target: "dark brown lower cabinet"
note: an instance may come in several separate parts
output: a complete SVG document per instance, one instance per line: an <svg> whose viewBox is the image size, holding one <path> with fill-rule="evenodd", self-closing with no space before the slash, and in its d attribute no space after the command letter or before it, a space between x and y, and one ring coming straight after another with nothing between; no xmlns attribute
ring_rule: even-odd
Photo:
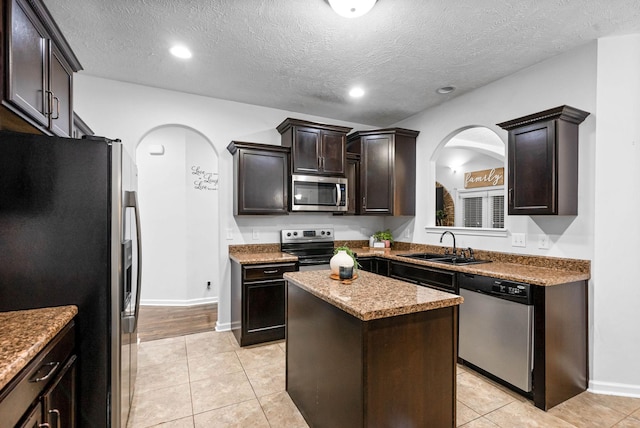
<svg viewBox="0 0 640 428"><path fill-rule="evenodd" d="M64 428L76 426L76 402L75 398L76 394L76 362L77 358L74 354L69 359L59 374L42 398L43 406L43 419L48 423L51 428Z"/></svg>
<svg viewBox="0 0 640 428"><path fill-rule="evenodd" d="M362 321L289 282L287 288L287 367L286 390L310 426L339 428L412 427L456 427L456 370L458 306L366 321Z"/></svg>
<svg viewBox="0 0 640 428"><path fill-rule="evenodd" d="M231 267L232 298L231 307L232 331L240 346L245 346L270 341L283 339L285 334L285 281L281 278L285 272L297 271L297 263L277 263L254 265L242 265L232 260Z"/></svg>
<svg viewBox="0 0 640 428"><path fill-rule="evenodd" d="M75 322L71 321L5 388L0 391L0 427L21 427L76 428L76 365L77 357L74 353L75 343Z"/></svg>
<svg viewBox="0 0 640 428"><path fill-rule="evenodd" d="M534 308L535 312L534 339L533 400L536 406L545 411L585 391L588 385L588 293L586 280L546 287L536 286L534 290Z"/></svg>

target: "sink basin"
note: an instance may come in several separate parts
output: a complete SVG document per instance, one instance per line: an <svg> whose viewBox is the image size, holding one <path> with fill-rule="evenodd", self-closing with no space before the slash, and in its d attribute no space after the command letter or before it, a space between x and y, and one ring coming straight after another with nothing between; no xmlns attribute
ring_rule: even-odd
<svg viewBox="0 0 640 428"><path fill-rule="evenodd" d="M416 253L414 254L409 254L401 255L399 256L404 257L425 260L446 259L451 259L451 256L441 254L427 253Z"/></svg>
<svg viewBox="0 0 640 428"><path fill-rule="evenodd" d="M426 260L434 262L449 264L454 265L464 265L486 263L492 262L489 260L481 260L473 258L455 257L457 256L439 254L429 253L418 253L414 254L399 255L402 257L405 257L420 260Z"/></svg>

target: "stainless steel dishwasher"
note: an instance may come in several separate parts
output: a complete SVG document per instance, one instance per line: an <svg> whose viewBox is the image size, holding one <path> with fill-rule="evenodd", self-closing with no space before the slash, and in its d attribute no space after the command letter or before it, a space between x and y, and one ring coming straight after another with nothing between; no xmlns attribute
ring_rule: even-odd
<svg viewBox="0 0 640 428"><path fill-rule="evenodd" d="M460 295L464 296L464 301L459 310L459 358L470 364L508 383L525 392L532 392L533 351L533 327L534 315L532 289L531 285L477 275L459 274Z"/></svg>

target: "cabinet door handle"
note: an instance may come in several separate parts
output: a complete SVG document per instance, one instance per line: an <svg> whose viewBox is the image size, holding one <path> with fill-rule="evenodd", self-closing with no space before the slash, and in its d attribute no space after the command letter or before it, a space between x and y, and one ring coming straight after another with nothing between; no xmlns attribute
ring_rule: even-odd
<svg viewBox="0 0 640 428"><path fill-rule="evenodd" d="M278 273L278 270L276 269L272 270L264 270L263 273L266 274L273 274Z"/></svg>
<svg viewBox="0 0 640 428"><path fill-rule="evenodd" d="M46 103L46 107L44 113L45 116L50 116L52 115L53 107L53 93L50 91L46 91L47 98Z"/></svg>
<svg viewBox="0 0 640 428"><path fill-rule="evenodd" d="M50 428L50 424L48 423L43 423L38 425L39 428Z"/></svg>
<svg viewBox="0 0 640 428"><path fill-rule="evenodd" d="M512 204L513 200L512 194L513 196L513 188L509 188L508 194L508 198L509 204Z"/></svg>
<svg viewBox="0 0 640 428"><path fill-rule="evenodd" d="M48 410L50 414L55 414L56 416L56 428L60 428L63 427L62 421L61 418L61 414L59 410L57 409Z"/></svg>
<svg viewBox="0 0 640 428"><path fill-rule="evenodd" d="M49 371L45 376L41 377L37 377L29 381L35 383L40 382L46 380L56 371L60 364L60 362L50 362L48 363L47 363L40 367L49 366L51 367Z"/></svg>
<svg viewBox="0 0 640 428"><path fill-rule="evenodd" d="M362 205L364 209L366 206L366 197L363 196L362 201Z"/></svg>
<svg viewBox="0 0 640 428"><path fill-rule="evenodd" d="M51 118L53 119L59 119L60 115L60 102L59 98L54 95L53 98L56 102L56 116L54 117Z"/></svg>

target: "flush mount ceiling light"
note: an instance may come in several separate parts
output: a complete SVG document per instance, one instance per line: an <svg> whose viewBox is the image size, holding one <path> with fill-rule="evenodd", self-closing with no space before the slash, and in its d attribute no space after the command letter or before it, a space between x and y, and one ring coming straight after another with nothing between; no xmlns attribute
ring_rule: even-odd
<svg viewBox="0 0 640 428"><path fill-rule="evenodd" d="M364 94L365 93L363 89L359 87L354 87L349 91L349 95L354 98L359 98L363 96Z"/></svg>
<svg viewBox="0 0 640 428"><path fill-rule="evenodd" d="M353 18L361 16L365 14L371 10L375 4L377 0L328 0L329 3L333 10L339 15L348 18Z"/></svg>
<svg viewBox="0 0 640 428"><path fill-rule="evenodd" d="M439 88L435 91L439 94L447 94L451 93L456 90L455 86L446 86Z"/></svg>
<svg viewBox="0 0 640 428"><path fill-rule="evenodd" d="M187 47L180 45L176 45L170 48L170 53L175 56L182 59L188 59L192 57L192 53L191 52Z"/></svg>

